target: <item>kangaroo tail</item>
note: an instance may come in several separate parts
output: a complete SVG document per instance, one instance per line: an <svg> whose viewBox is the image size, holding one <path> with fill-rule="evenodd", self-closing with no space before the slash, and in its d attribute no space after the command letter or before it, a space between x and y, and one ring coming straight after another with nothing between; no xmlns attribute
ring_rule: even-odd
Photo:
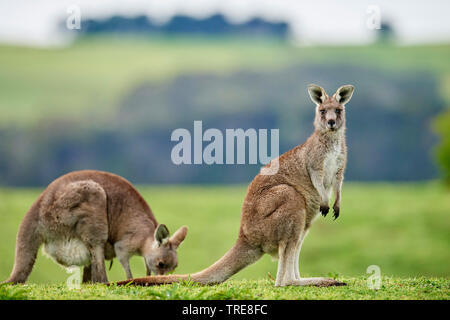
<svg viewBox="0 0 450 320"><path fill-rule="evenodd" d="M33 268L39 247L41 243L41 238L38 233L39 213L40 200L38 199L28 211L21 224L17 235L15 259L13 270L9 278L2 283L12 283L14 284L27 282L26 281Z"/></svg>
<svg viewBox="0 0 450 320"><path fill-rule="evenodd" d="M125 285L127 284L143 286L157 285L174 283L182 281L189 280L205 285L222 283L233 275L249 265L255 262L261 257L263 253L261 249L250 245L246 242L244 238L240 237L234 246L219 260L209 267L197 273L190 275L178 275L156 276L150 276L122 281L115 283L118 285Z"/></svg>

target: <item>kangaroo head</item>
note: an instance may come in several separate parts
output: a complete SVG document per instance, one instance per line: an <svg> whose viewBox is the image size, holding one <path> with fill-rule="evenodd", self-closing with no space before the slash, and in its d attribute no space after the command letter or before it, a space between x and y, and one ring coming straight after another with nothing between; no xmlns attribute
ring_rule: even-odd
<svg viewBox="0 0 450 320"><path fill-rule="evenodd" d="M158 275L162 275L175 269L178 263L177 256L177 249L186 236L187 232L187 227L185 226L178 229L171 237L168 228L163 224L159 224L153 235L146 242L142 251L148 268L154 273Z"/></svg>
<svg viewBox="0 0 450 320"><path fill-rule="evenodd" d="M331 98L326 93L322 87L312 84L308 85L308 91L312 101L316 104L316 112L314 124L316 129L323 132L329 131L333 132L345 127L345 104L351 99L354 89L353 85L347 85L341 86Z"/></svg>

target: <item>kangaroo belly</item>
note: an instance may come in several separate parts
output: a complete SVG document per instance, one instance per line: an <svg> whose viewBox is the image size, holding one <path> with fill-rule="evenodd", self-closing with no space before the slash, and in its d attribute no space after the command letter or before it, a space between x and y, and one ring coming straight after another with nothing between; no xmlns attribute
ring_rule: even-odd
<svg viewBox="0 0 450 320"><path fill-rule="evenodd" d="M87 266L91 264L91 259L89 251L81 240L74 238L69 239L60 239L49 242L45 244L44 248L44 252L57 263L67 267L72 266Z"/></svg>
<svg viewBox="0 0 450 320"><path fill-rule="evenodd" d="M324 168L324 178L323 183L325 188L329 193L331 190L332 184L337 171L338 167L337 159L331 155L325 159Z"/></svg>
<svg viewBox="0 0 450 320"><path fill-rule="evenodd" d="M324 179L323 181L325 189L329 192L331 191L338 169L341 167L342 163L340 147L341 146L337 145L325 156L323 168L324 172Z"/></svg>

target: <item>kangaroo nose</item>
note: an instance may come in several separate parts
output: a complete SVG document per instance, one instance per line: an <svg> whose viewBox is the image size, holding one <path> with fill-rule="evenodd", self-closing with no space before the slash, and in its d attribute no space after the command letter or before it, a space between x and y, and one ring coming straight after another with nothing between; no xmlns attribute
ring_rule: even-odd
<svg viewBox="0 0 450 320"><path fill-rule="evenodd" d="M335 120L330 120L329 119L328 124L330 127L334 127L336 123Z"/></svg>

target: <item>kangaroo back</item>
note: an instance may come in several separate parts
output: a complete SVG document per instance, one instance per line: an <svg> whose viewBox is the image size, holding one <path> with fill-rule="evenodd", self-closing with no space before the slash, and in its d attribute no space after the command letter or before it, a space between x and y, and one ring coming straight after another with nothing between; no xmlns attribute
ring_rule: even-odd
<svg viewBox="0 0 450 320"><path fill-rule="evenodd" d="M38 233L39 207L40 207L41 197L31 206L20 226L17 236L17 241L14 266L13 270L8 280L4 281L4 283L24 283L27 279L31 272L42 240Z"/></svg>
<svg viewBox="0 0 450 320"><path fill-rule="evenodd" d="M263 253L261 249L249 245L241 236L232 248L219 260L209 267L197 273L189 275L150 276L141 278L137 278L118 282L115 284L122 285L131 284L141 286L145 286L167 284L188 280L206 285L209 284L217 284L223 282L247 266L255 262L261 257Z"/></svg>

